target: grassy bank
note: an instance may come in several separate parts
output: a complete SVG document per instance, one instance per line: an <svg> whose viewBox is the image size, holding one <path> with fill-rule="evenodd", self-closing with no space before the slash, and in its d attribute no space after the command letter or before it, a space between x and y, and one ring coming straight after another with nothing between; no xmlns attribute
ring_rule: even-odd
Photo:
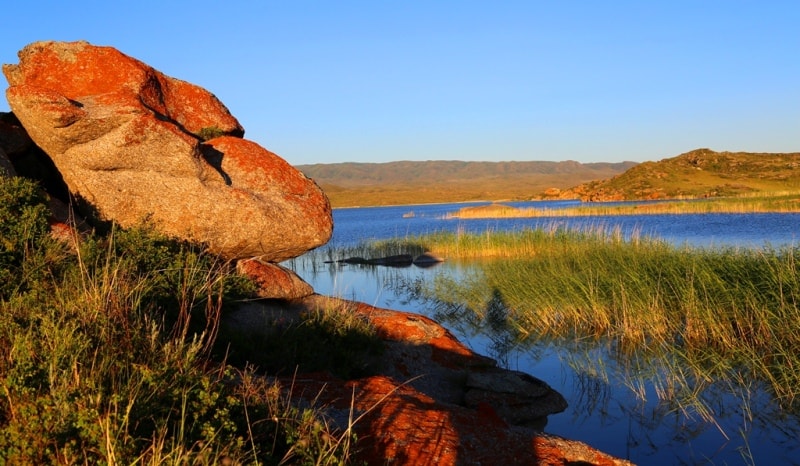
<svg viewBox="0 0 800 466"><path fill-rule="evenodd" d="M483 319L500 302L506 313L504 319L521 341L606 342L622 360L656 359L674 369L680 381L671 380L671 391L694 390L700 382L718 380L749 380L767 384L783 406L796 408L800 395L800 277L797 249L698 249L673 246L665 242L641 237L626 239L616 230L579 231L556 228L477 234L442 233L371 245L377 257L385 251L401 252L405 243L414 250L430 250L448 258L491 258L474 262L475 273L458 280L440 276L435 283L425 286L424 292L440 301L449 302Z"/></svg>
<svg viewBox="0 0 800 466"><path fill-rule="evenodd" d="M33 182L0 177L0 464L344 464L350 459L352 437L349 430L337 431L330 427L319 410L296 407L281 386L262 377L263 371L248 365L246 338L228 334L228 341L220 339L222 315L252 292L252 284L235 273L231 264L208 254L197 245L167 239L146 228L96 235L66 243L50 238L45 200ZM333 341L326 334L369 331L351 326L344 330L337 320L322 313L264 338L275 348L298 347L309 340ZM272 360L261 354L259 364L285 374L308 361L299 353L282 353ZM241 364L230 364L225 355L236 350ZM336 343L325 350L337 354Z"/></svg>
<svg viewBox="0 0 800 466"><path fill-rule="evenodd" d="M632 202L624 204L599 206L592 203L582 203L573 207L559 208L518 208L500 203L481 206L470 206L448 214L445 218L523 218L546 217L570 217L636 215L671 214L742 213L763 213L768 212L793 213L800 212L800 192L782 192L770 194L744 195L735 197L706 199L692 199L652 202Z"/></svg>

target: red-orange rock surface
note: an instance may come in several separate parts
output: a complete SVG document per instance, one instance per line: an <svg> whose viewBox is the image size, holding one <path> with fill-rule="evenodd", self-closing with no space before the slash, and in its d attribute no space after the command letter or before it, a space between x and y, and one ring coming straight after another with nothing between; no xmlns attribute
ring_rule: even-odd
<svg viewBox="0 0 800 466"><path fill-rule="evenodd" d="M87 202L100 218L112 220L126 228L148 220L166 234L207 244L212 250L229 258L258 257L267 262L281 262L327 242L333 229L329 201L317 185L278 156L252 142L240 138L245 130L213 94L195 85L169 77L111 47L97 47L84 42L37 42L22 49L18 65L3 65L3 71L10 85L6 93L11 108L34 142L51 157L71 192ZM203 142L210 136L220 136Z"/></svg>
<svg viewBox="0 0 800 466"><path fill-rule="evenodd" d="M313 288L294 272L277 264L266 263L251 259L237 261L237 272L250 278L256 284L256 295L261 298L270 299L298 299L313 294Z"/></svg>

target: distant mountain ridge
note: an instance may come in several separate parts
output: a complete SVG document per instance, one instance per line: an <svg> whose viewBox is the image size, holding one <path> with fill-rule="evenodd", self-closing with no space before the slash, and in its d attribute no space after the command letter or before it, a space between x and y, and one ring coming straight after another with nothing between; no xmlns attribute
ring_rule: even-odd
<svg viewBox="0 0 800 466"><path fill-rule="evenodd" d="M623 172L636 164L636 162L606 163L582 163L575 161L503 161L499 162L455 161L396 161L381 163L361 163L351 162L327 164L300 165L295 166L308 176L324 183L331 183L346 186L357 186L384 183L401 183L434 182L483 178L529 175L549 175L560 174L582 176L586 174Z"/></svg>
<svg viewBox="0 0 800 466"><path fill-rule="evenodd" d="M800 152L787 153L717 152L707 148L701 148L655 162L581 163L574 161L553 162L545 161L515 162L407 161L380 163L348 163L301 165L296 167L316 181L326 193L334 207L445 202L551 199L581 199L587 201L632 200L731 196L750 193L790 191L800 191Z"/></svg>
<svg viewBox="0 0 800 466"><path fill-rule="evenodd" d="M376 205L511 199L520 200L536 198L549 189L565 189L588 181L609 178L622 173L638 164L634 162L606 163L582 163L575 161L511 161L489 162L457 161L397 161L381 163L362 163L352 162L328 164L298 165L296 167L319 184L329 197L334 207L362 205Z"/></svg>

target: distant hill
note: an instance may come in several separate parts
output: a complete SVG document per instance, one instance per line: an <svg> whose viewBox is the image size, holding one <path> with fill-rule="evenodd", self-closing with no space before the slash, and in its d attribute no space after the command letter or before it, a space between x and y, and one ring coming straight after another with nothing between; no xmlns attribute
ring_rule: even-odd
<svg viewBox="0 0 800 466"><path fill-rule="evenodd" d="M558 193L553 193L553 197L600 201L616 200L663 199L670 198L732 196L748 193L800 190L800 153L771 153L717 152L704 148L692 151L656 162L647 162L636 165L623 173L607 179L589 181Z"/></svg>
<svg viewBox="0 0 800 466"><path fill-rule="evenodd" d="M547 161L511 162L420 161L400 161L384 163L348 163L297 165L298 169L317 182L325 191L334 207L468 201L481 200L523 200L539 198L545 192L554 193L589 181L610 178L636 166L637 162L605 163L581 163L574 161L551 162Z"/></svg>

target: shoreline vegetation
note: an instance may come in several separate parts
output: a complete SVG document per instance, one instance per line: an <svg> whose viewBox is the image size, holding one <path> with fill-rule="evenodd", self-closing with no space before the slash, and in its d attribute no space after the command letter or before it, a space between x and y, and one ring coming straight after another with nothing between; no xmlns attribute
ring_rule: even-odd
<svg viewBox="0 0 800 466"><path fill-rule="evenodd" d="M295 325L276 326L275 335L256 342L224 324L223 314L252 296L254 284L236 272L234 265L206 252L201 245L169 239L148 228L117 230L64 241L51 237L46 197L34 181L0 176L0 423L0 464L126 464L149 465L178 464L345 464L352 460L356 441L351 426L333 427L322 408L309 403L300 406L292 400L291 388L264 376L263 368L290 375L297 368L332 360L338 365L315 370L348 371L360 363L345 356L365 347L376 352L374 330L334 309L307 316ZM243 360L257 354L259 368ZM304 348L293 353L285 348Z"/></svg>
<svg viewBox="0 0 800 466"><path fill-rule="evenodd" d="M638 371L649 374L659 396L713 421L713 409L703 403L703 390L713 385L728 384L732 393L741 393L751 387L764 386L781 408L797 414L800 401L800 306L800 257L796 248L768 249L708 249L685 246L678 247L661 240L637 236L625 239L618 229L594 228L579 230L556 227L513 231L494 231L481 234L444 232L363 244L362 253L368 256L429 251L451 260L469 260L471 273L457 279L440 274L432 283L412 283L414 295L453 307L463 320L485 320L487 309L503 308L503 321L519 344L547 341L562 346L587 345L602 346L625 365L635 363Z"/></svg>
<svg viewBox="0 0 800 466"><path fill-rule="evenodd" d="M575 206L552 208L521 208L499 202L478 206L468 206L445 215L445 219L512 218L610 216L635 215L730 213L800 213L800 191L795 192L763 193L721 198L682 199L653 201L627 201L623 203L598 205L596 203L575 201Z"/></svg>

